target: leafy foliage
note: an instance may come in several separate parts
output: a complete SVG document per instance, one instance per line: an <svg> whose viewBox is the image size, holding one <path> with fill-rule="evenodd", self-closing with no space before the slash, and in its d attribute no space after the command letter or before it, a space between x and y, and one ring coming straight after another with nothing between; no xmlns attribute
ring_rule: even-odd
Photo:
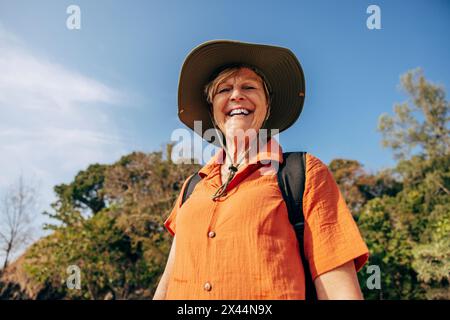
<svg viewBox="0 0 450 320"><path fill-rule="evenodd" d="M359 218L360 227L368 244L371 254L370 264L380 265L382 273L382 288L380 292L375 292L363 287L366 298L401 299L449 299L449 278L450 248L449 244L450 224L450 165L448 117L449 107L443 89L427 82L420 70L413 70L402 76L401 83L414 105L412 110L406 103L395 107L396 116L392 118L387 115L381 116L379 128L384 136L383 144L393 150L396 157L400 160L392 173L402 182L402 190L394 195L389 195L369 200L362 209ZM414 108L424 120L420 123L411 113ZM360 282L365 284L366 275L360 273ZM411 156L413 150L417 151Z"/></svg>
<svg viewBox="0 0 450 320"><path fill-rule="evenodd" d="M54 187L59 199L52 205L54 212L48 214L58 223L46 226L54 232L31 247L27 254L26 269L38 283L52 285L61 297L76 299L100 299L106 297L119 299L136 298L150 298L165 264L170 244L169 236L162 226L163 220L172 206L186 177L198 167L194 165L176 165L169 160L164 160L161 152L146 154L136 152L123 157L116 163L110 166L95 164L80 172L68 186L64 184ZM69 265L77 265L81 270L81 290L68 290L65 282L68 276L66 270Z"/></svg>
<svg viewBox="0 0 450 320"><path fill-rule="evenodd" d="M406 159L418 146L423 154L429 157L436 157L443 156L449 153L450 143L450 133L448 125L449 117L449 104L445 96L445 90L440 86L431 83L426 80L421 69L415 69L404 74L401 78L401 87L408 95L410 99L409 102L394 105L395 117L391 117L384 113L380 118L378 127L383 135L383 146L392 148L394 155L397 159Z"/></svg>

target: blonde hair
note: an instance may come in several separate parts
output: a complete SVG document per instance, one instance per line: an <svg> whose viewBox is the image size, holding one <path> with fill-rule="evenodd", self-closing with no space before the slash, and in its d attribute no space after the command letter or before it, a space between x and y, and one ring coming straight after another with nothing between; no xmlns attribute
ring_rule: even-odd
<svg viewBox="0 0 450 320"><path fill-rule="evenodd" d="M262 73L252 66L240 65L230 67L226 68L219 73L215 78L206 85L204 89L204 93L206 97L207 102L211 105L214 97L216 95L218 87L224 80L236 74L239 70L243 68L247 68L255 72L260 79L263 84L264 90L266 97L268 105L268 109L270 109L270 100L271 96L268 85L266 82Z"/></svg>

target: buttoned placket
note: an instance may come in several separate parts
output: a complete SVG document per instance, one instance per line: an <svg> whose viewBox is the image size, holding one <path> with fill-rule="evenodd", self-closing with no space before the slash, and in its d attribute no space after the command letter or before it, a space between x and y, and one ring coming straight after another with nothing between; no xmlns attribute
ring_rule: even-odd
<svg viewBox="0 0 450 320"><path fill-rule="evenodd" d="M251 164L245 166L241 172L238 172L228 186L227 190L227 194L217 200L210 199L213 203L209 213L209 221L207 230L205 230L205 241L207 241L206 247L207 251L206 253L208 256L211 246L215 245L216 238L220 236L220 232L216 227L216 213L219 207L222 203L226 202L228 198L232 196L235 191L235 188L251 174L258 169L262 165L258 164ZM220 166L216 166L218 167L213 168L209 174L214 176L208 177L208 183L214 188L218 188L221 184L220 173ZM214 283L207 279L204 279L203 286L204 291L208 293L214 290ZM208 279L213 278L211 273ZM209 270L210 273L214 272L214 270Z"/></svg>
<svg viewBox="0 0 450 320"><path fill-rule="evenodd" d="M207 257L210 255L211 247L214 244L210 242L215 240L216 233L214 230L215 222L214 224L215 213L219 204L218 202L211 199L212 204L209 213L209 221L207 230L205 230L205 241L207 241L206 246L206 253ZM213 290L213 284L211 280L211 273L215 271L210 269L210 265L207 258L205 261L206 265L204 267L208 272L206 276L203 280L203 291L207 294Z"/></svg>

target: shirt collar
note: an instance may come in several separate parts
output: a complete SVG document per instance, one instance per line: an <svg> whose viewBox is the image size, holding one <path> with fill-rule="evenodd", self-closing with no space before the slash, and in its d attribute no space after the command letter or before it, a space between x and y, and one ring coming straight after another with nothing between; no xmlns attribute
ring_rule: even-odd
<svg viewBox="0 0 450 320"><path fill-rule="evenodd" d="M270 162L275 161L281 163L283 162L283 152L281 147L275 138L271 138L268 143L264 146L260 148L257 153L252 153L249 162L245 165L251 164L262 163L264 165L270 164ZM223 148L220 148L216 153L210 160L199 172L199 174L202 178L209 175L214 169L219 167L224 162L225 156L225 152Z"/></svg>

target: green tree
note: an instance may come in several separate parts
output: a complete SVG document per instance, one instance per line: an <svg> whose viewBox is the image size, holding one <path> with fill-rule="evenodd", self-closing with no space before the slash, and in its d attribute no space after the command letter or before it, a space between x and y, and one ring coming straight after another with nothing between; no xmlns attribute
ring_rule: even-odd
<svg viewBox="0 0 450 320"><path fill-rule="evenodd" d="M54 211L53 213L45 212L44 213L61 225L59 227L64 226L72 226L78 223L84 219L97 213L105 208L105 202L103 192L102 193L105 177L105 171L108 166L97 164L88 166L87 170L79 172L71 184L63 184L55 186L54 189L57 199L51 206ZM47 229L57 229L58 226L50 224L45 227Z"/></svg>
<svg viewBox="0 0 450 320"><path fill-rule="evenodd" d="M370 264L378 264L382 272L382 288L380 292L364 289L365 296L369 298L398 299L438 299L448 297L450 248L448 236L449 232L449 212L450 166L448 116L449 108L444 89L428 82L424 77L422 71L416 69L407 73L401 77L401 85L409 96L413 106L406 103L394 106L395 116L381 115L379 123L379 129L383 135L383 145L392 149L394 155L399 161L393 172L403 187L397 194L369 200L362 209L359 219L360 228L368 244L371 254ZM363 283L367 276L362 273L359 277ZM417 116L412 111L418 111Z"/></svg>
<svg viewBox="0 0 450 320"><path fill-rule="evenodd" d="M170 246L170 237L161 225L169 213L185 179L199 168L195 165L181 164L176 165L170 159L170 155L163 156L160 151L147 154L135 152L123 157L112 165L92 165L78 174L70 184L64 184L54 187L58 198L52 206L54 212L46 213L54 219L55 223L46 226L54 232L32 246L27 255L26 270L37 283L51 287L55 296L74 299L101 299L105 297L119 299L151 297L164 267ZM81 290L69 290L65 284L67 276L66 270L69 265L77 265L81 270Z"/></svg>
<svg viewBox="0 0 450 320"><path fill-rule="evenodd" d="M448 125L449 119L449 104L447 100L444 88L431 83L426 80L421 69L415 69L404 74L401 78L401 86L410 98L408 102L397 104L394 107L396 114L394 118L384 113L380 118L378 128L383 136L382 142L384 147L389 147L394 151L394 156L398 159L406 159L417 147L421 148L420 153L432 158L437 157L441 157L449 154L450 142L449 129Z"/></svg>
<svg viewBox="0 0 450 320"><path fill-rule="evenodd" d="M392 174L392 170L387 169L375 174L370 174L365 171L360 163L356 160L338 159L333 159L328 166L339 186L349 208L356 219L357 219L362 208L369 200L386 195L394 196L396 194L400 191L402 187L400 182L393 178Z"/></svg>

